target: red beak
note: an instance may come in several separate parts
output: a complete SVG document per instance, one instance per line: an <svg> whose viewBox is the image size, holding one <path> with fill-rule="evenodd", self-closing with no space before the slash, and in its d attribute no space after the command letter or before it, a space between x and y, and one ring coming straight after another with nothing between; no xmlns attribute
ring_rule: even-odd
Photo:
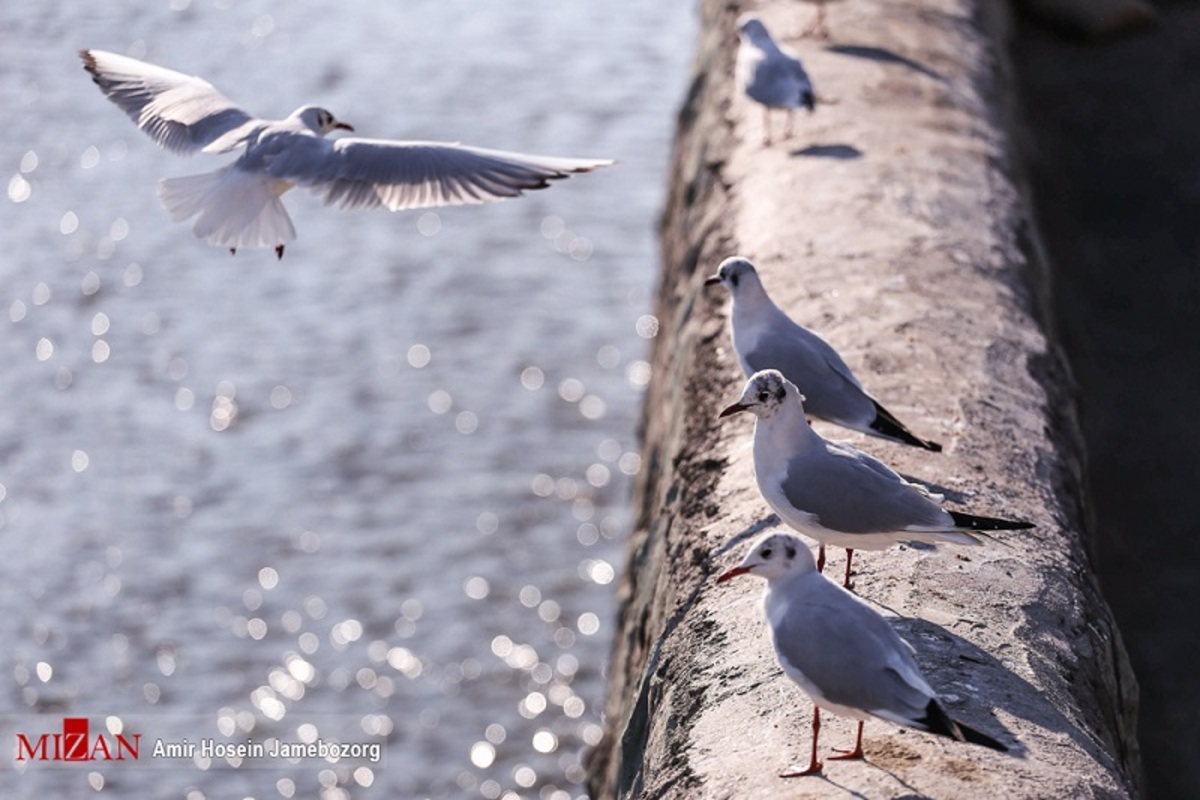
<svg viewBox="0 0 1200 800"><path fill-rule="evenodd" d="M751 570L747 567L739 566L729 570L719 576L716 581L718 583L724 583L740 575L747 574Z"/></svg>
<svg viewBox="0 0 1200 800"><path fill-rule="evenodd" d="M748 407L739 402L731 405L726 408L719 414L719 418L723 418L746 410Z"/></svg>
<svg viewBox="0 0 1200 800"><path fill-rule="evenodd" d="M351 132L355 130L350 124L338 121L340 122L335 122L334 129L338 129L345 130Z"/></svg>

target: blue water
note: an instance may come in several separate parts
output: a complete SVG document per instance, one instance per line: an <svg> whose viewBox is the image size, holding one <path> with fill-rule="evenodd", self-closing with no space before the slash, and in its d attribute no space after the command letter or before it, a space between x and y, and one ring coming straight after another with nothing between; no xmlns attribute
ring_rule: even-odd
<svg viewBox="0 0 1200 800"><path fill-rule="evenodd" d="M144 736L138 762L0 763L0 796L255 797L581 797L581 752L598 738L631 478L639 468L635 428L645 381L657 260L655 238L675 113L684 89L695 23L691 3L434 2L372 4L252 3L229 0L80 3L62 1L0 5L3 40L0 229L0 540L7 556L0 561L0 747L73 716ZM214 169L228 158L181 158L159 150L89 82L75 52L85 46L127 53L205 78L260 117L282 117L304 101L323 104L365 136L445 140L552 155L616 158L620 164L502 204L431 212L335 212L299 190L284 198L300 235L281 262L263 250L230 255L195 238L157 203L156 180ZM385 742L383 762L153 760L146 751L163 735L239 741L314 735Z"/></svg>

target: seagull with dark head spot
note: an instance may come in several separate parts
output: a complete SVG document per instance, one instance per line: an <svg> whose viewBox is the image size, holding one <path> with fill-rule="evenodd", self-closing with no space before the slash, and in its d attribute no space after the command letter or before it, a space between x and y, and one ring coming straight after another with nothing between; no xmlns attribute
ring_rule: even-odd
<svg viewBox="0 0 1200 800"><path fill-rule="evenodd" d="M329 133L355 130L326 109L305 104L280 121L254 118L203 79L106 51L85 49L79 54L100 90L161 146L180 154L242 152L236 161L211 173L162 180L158 194L175 222L197 217L192 232L213 245L236 251L240 248L273 248L281 259L285 244L297 236L280 196L295 186L303 186L322 196L325 204L350 209L384 207L392 211L439 206L485 203L521 195L524 191L545 188L550 181L611 164L611 160L550 157L484 149L448 143L357 138L326 139Z"/></svg>
<svg viewBox="0 0 1200 800"><path fill-rule="evenodd" d="M743 574L757 575L768 581L763 605L774 650L784 673L807 693L814 702L811 757L808 768L780 776L793 777L820 773L824 766L817 755L821 709L859 721L855 748L830 758L837 759L863 759L863 724L870 717L1003 752L1009 748L990 736L950 717L920 671L910 647L872 607L819 574L808 546L793 534L769 534L755 543L740 565L721 574L716 581L721 584Z"/></svg>
<svg viewBox="0 0 1200 800"><path fill-rule="evenodd" d="M759 370L777 368L804 393L804 409L809 415L859 432L936 452L942 449L941 444L918 437L867 392L835 349L818 335L796 323L771 300L754 265L743 257L730 257L721 262L716 274L706 280L706 285L724 285L733 300L730 318L731 338L739 361L747 377Z"/></svg>
<svg viewBox="0 0 1200 800"><path fill-rule="evenodd" d="M746 14L739 18L737 28L740 39L735 68L737 82L748 97L763 106L764 145L771 144L770 123L770 110L785 109L787 113L785 138L792 136L794 110L803 107L812 112L815 107L815 95L811 81L799 59L794 52L777 44L761 20L756 15Z"/></svg>
<svg viewBox="0 0 1200 800"><path fill-rule="evenodd" d="M847 444L824 439L806 422L802 393L777 370L769 369L751 375L739 400L722 411L721 418L745 411L756 417L753 446L756 481L765 499L787 525L822 544L817 569L824 567L824 546L828 544L848 549L844 586L849 587L854 549L881 550L901 542L981 544L971 532L1033 528L1030 522L984 517L943 509L941 495L931 494L925 487L909 482L879 460Z"/></svg>

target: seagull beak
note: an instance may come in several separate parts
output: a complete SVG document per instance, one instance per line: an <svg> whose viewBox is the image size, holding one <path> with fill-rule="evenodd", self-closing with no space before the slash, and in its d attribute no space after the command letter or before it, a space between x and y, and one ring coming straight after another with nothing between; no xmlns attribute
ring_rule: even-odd
<svg viewBox="0 0 1200 800"><path fill-rule="evenodd" d="M350 124L338 121L333 125L334 129L338 129L347 131L352 132L355 130Z"/></svg>
<svg viewBox="0 0 1200 800"><path fill-rule="evenodd" d="M727 571L719 576L716 581L718 584L726 582L740 575L747 574L750 572L750 568L743 566L738 566Z"/></svg>
<svg viewBox="0 0 1200 800"><path fill-rule="evenodd" d="M704 283L705 286L709 286L719 284L722 282L719 275L714 275L707 277Z"/></svg>
<svg viewBox="0 0 1200 800"><path fill-rule="evenodd" d="M719 418L727 417L740 412L745 411L750 407L739 402L729 406L719 413Z"/></svg>

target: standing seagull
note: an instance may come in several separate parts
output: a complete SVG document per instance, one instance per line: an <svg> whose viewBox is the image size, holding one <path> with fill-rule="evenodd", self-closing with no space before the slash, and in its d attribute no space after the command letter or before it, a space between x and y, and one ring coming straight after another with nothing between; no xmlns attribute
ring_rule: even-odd
<svg viewBox="0 0 1200 800"><path fill-rule="evenodd" d="M807 414L860 432L937 452L943 450L940 444L919 438L867 393L841 357L829 344L814 333L792 321L768 296L753 264L745 258L733 257L722 261L717 273L706 280L706 285L723 284L732 296L731 337L740 363L747 377L759 370L775 368L803 390Z"/></svg>
<svg viewBox="0 0 1200 800"><path fill-rule="evenodd" d="M815 96L811 82L800 61L793 52L778 45L758 17L748 14L738 18L740 42L736 60L736 74L738 82L749 97L763 106L764 144L770 145L770 110L783 107L787 112L785 138L791 138L794 108L806 107L811 114L815 106Z"/></svg>
<svg viewBox="0 0 1200 800"><path fill-rule="evenodd" d="M941 508L942 495L931 494L925 487L909 482L875 458L847 444L825 440L807 423L800 391L777 370L771 369L755 373L749 380L740 399L721 412L721 418L747 410L756 417L753 446L756 481L766 500L787 525L821 543L818 570L823 569L825 544L841 546L848 550L844 585L849 589L853 549L879 550L904 541L949 542L967 545L981 544L969 531L1029 529L1032 523L975 516Z"/></svg>
<svg viewBox="0 0 1200 800"><path fill-rule="evenodd" d="M821 709L859 720L855 749L830 758L837 759L863 759L862 741L864 720L874 717L905 726L1006 752L1008 748L993 738L949 717L913 659L912 649L876 611L817 572L811 552L801 540L790 534L771 534L757 542L739 566L724 572L716 581L721 584L741 574L755 574L767 580L764 608L774 649L784 672L814 700L812 750L809 768L780 776L791 777L820 773L823 765L817 756Z"/></svg>
<svg viewBox="0 0 1200 800"><path fill-rule="evenodd" d="M609 160L557 158L467 147L458 144L357 138L324 139L332 131L354 129L323 108L305 104L281 121L255 119L204 80L123 56L99 50L84 50L79 54L97 86L160 145L179 154L222 153L245 148L237 161L211 173L161 181L158 194L176 222L199 215L192 232L198 237L234 252L240 247L274 248L281 259L285 243L296 238L294 227L279 197L297 184L322 195L326 205L354 208L385 207L392 210L479 203L503 199L548 186L548 181L611 164Z"/></svg>

